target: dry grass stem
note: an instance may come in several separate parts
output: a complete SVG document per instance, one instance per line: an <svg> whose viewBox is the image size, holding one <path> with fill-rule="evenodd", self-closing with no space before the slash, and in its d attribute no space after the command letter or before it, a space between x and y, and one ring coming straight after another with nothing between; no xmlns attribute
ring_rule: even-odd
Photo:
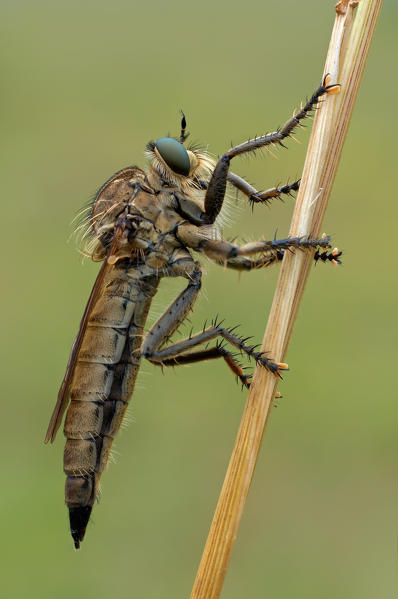
<svg viewBox="0 0 398 599"><path fill-rule="evenodd" d="M301 184L290 229L290 235L319 235L324 214L349 124L374 31L382 0L341 0L336 6L336 16L325 66L325 73L331 73L331 83L338 82L342 85L340 94L326 97L316 115L307 153ZM276 390L277 380L264 369L258 368L255 373L226 475L192 591L191 599L217 599L220 594L255 466L265 426ZM312 263L313 254L309 252L297 252L293 254L287 253L284 258L263 342L263 350L268 349L274 360L282 362L286 353L299 306Z"/></svg>

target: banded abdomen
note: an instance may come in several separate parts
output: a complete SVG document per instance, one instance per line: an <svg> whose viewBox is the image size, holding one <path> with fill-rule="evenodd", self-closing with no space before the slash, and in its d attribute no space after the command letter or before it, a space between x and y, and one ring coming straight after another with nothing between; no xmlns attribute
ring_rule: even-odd
<svg viewBox="0 0 398 599"><path fill-rule="evenodd" d="M127 269L113 268L105 279L102 292L91 312L78 356L70 391L70 403L65 420L64 433L67 438L64 455L64 471L66 475L66 504L69 509L71 532L77 549L84 535L93 504L98 494L100 478L107 464L113 440L120 426L133 390L140 363L140 351L144 326L152 298L156 291L158 282L155 276L143 277L137 269Z"/></svg>

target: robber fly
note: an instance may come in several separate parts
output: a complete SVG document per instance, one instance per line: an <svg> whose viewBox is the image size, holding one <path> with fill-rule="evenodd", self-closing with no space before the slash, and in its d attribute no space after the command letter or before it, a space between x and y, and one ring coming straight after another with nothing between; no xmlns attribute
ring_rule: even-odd
<svg viewBox="0 0 398 599"><path fill-rule="evenodd" d="M269 204L270 200L298 190L299 182L259 192L240 177L229 170L231 158L274 144L281 144L314 108L323 94L336 92L339 86L330 84L327 75L309 101L280 129L231 148L216 162L207 153L192 146L186 149L186 119L182 115L180 138L163 137L148 143L146 154L150 164L147 172L133 165L116 172L97 192L86 220L86 231L92 237L87 249L92 259L102 264L80 324L45 440L53 441L67 407L64 431L67 440L64 455L64 469L66 476L66 503L69 510L71 534L76 548L80 547L99 488L101 475L107 464L113 441L120 427L134 387L142 357L162 367L190 364L204 360L221 358L245 387L250 387L250 379L233 354L224 345L225 341L279 378L286 366L257 351L231 329L216 321L199 333L177 343L167 344L170 337L185 319L192 308L201 288L201 265L192 256L191 251L199 252L224 267L245 271L266 267L281 260L286 250L314 250L314 259L339 263L340 252L336 249L329 252L330 238L293 238L262 240L239 246L221 239L217 225L228 182L244 194L251 203ZM163 277L184 277L189 283L145 336L144 329L151 302Z"/></svg>

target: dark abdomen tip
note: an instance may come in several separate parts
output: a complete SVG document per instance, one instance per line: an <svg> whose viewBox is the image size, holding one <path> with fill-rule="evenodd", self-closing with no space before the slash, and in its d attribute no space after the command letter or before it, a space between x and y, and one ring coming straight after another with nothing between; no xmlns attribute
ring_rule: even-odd
<svg viewBox="0 0 398 599"><path fill-rule="evenodd" d="M69 508L70 527L71 533L76 549L80 549L80 542L83 540L88 522L91 514L92 508L91 506L84 506L86 507Z"/></svg>

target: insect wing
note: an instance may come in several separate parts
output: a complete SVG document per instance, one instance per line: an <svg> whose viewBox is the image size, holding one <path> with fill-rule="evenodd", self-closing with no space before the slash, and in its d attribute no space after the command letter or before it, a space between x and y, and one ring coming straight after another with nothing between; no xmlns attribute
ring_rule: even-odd
<svg viewBox="0 0 398 599"><path fill-rule="evenodd" d="M61 422L69 401L68 391L73 377L78 355L86 329L89 316L99 296L102 289L102 285L107 269L113 267L109 263L109 259L116 247L119 235L115 233L114 241L108 254L98 274L85 309L80 325L78 333L73 343L64 377L58 393L57 401L53 412L50 421L44 441L46 444L49 441L53 442Z"/></svg>

